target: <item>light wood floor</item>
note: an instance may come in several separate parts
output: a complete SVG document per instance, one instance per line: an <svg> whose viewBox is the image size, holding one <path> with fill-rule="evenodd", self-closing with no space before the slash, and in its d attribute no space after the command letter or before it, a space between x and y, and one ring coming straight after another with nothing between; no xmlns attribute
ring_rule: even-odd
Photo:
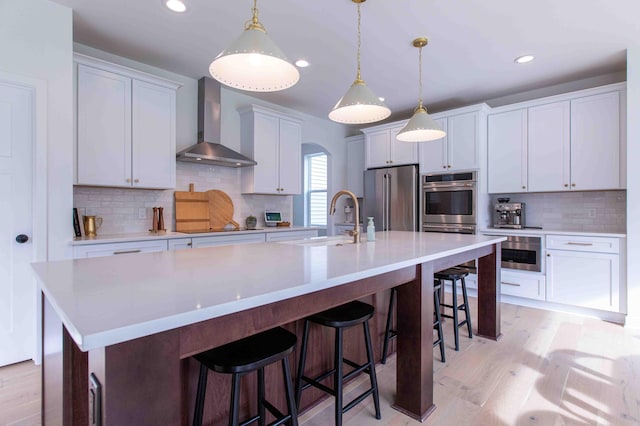
<svg viewBox="0 0 640 426"><path fill-rule="evenodd" d="M423 425L640 425L640 331L626 329L620 326L593 319L511 305L502 304L502 341L496 342L476 337L469 339L462 332L460 352L453 351L453 336L450 322L446 322L447 363L440 363L438 350L434 349L434 398L437 409ZM0 425L35 425L39 423L40 396L40 368L27 361L0 369ZM375 421L372 402L361 403L344 416L345 425L393 426L419 424L391 408L395 390L395 355L377 368L383 420ZM324 426L333 424L333 400L327 400L300 416L301 425ZM356 396L367 385L365 376L350 383L346 391ZM475 300L471 299L473 313Z"/></svg>

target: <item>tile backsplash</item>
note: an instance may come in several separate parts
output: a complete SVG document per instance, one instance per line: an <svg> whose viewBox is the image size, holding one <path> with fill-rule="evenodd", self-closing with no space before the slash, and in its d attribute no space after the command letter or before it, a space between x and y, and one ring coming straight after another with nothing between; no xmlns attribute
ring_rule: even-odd
<svg viewBox="0 0 640 426"><path fill-rule="evenodd" d="M511 202L525 202L526 226L541 226L545 229L555 230L622 233L626 233L626 190L617 191L575 191L555 193L535 193L503 194L491 196L492 205L496 203L498 197L509 197Z"/></svg>
<svg viewBox="0 0 640 426"><path fill-rule="evenodd" d="M141 232L149 230L152 226L152 207L164 207L164 219L167 230L175 230L175 212L174 191L189 191L189 183L195 183L195 191L199 192L216 189L226 192L234 203L234 220L243 226L246 217L252 214L258 218L258 227L264 226L263 210L278 210L282 212L284 221L290 221L292 217L292 196L248 195L240 193L241 185L241 176L240 169L178 162L176 166L176 189L166 190L130 189L74 186L74 207L78 208L79 215L96 215L103 218L103 223L98 233L102 235ZM145 217L140 218L142 212Z"/></svg>

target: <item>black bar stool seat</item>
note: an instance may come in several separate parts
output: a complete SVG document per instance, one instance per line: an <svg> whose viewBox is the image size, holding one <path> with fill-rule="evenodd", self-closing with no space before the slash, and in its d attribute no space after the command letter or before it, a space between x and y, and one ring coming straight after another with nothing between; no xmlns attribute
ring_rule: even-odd
<svg viewBox="0 0 640 426"><path fill-rule="evenodd" d="M375 371L375 364L368 321L374 314L374 306L358 301L354 301L310 316L305 319L303 337L301 347L301 355L296 383L296 405L299 410L302 391L312 386L321 390L335 397L335 426L342 426L342 415L369 396L373 396L376 418L381 419L377 381ZM314 378L310 378L304 375L308 343L309 327L310 322L335 329L334 367ZM361 365L343 357L343 333L344 329L355 326L362 323L367 352L367 362ZM362 372L369 373L371 387L343 407L343 382ZM333 389L319 382L333 376ZM343 363L355 369L344 375L343 371Z"/></svg>
<svg viewBox="0 0 640 426"><path fill-rule="evenodd" d="M444 337L441 322L442 324L439 306L440 306L440 290L441 286L438 280L434 284L434 316L433 329L437 331L437 338L433 343L433 347L439 346L441 358L441 362L446 363L444 341ZM390 340L397 337L397 331L392 328L392 320L395 307L395 301L397 294L397 287L392 287L391 291L386 323L381 362L382 364L386 364Z"/></svg>
<svg viewBox="0 0 640 426"><path fill-rule="evenodd" d="M295 335L282 328L278 327L201 353L193 356L200 362L200 369L193 425L201 425L202 421L208 369L225 374L232 374L232 393L230 407L229 425L233 426L250 424L257 421L261 425L265 424L265 409L269 410L276 418L275 422L271 423L272 426L279 425L289 421L291 425L297 426L297 413L291 385L291 377L289 363L287 356L293 352L297 339ZM264 367L281 360L287 398L288 414L284 415L265 399ZM244 421L239 422L240 377L254 371L258 371L258 415Z"/></svg>
<svg viewBox="0 0 640 426"><path fill-rule="evenodd" d="M441 313L442 317L454 319L453 323L455 344L455 350L459 351L459 327L466 324L469 338L472 338L472 326L469 308L465 278L470 273L465 268L453 267L434 274L435 279L444 284L443 281L451 281L452 287L452 304L447 304L442 301L440 306L452 309L452 315ZM463 299L463 303L458 306L457 297L457 281L460 281L462 290ZM465 314L465 320L459 321L458 315L458 311L463 311Z"/></svg>

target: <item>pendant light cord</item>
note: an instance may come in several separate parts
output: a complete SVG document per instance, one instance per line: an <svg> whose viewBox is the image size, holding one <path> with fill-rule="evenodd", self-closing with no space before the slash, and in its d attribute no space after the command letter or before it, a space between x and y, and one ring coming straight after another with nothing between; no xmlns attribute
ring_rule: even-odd
<svg viewBox="0 0 640 426"><path fill-rule="evenodd" d="M361 24L361 14L360 3L358 3L357 6L358 23L357 24L357 70L356 83L363 83L363 80L361 78L361 70L360 72L361 66L360 58L361 42L361 32L360 28Z"/></svg>
<svg viewBox="0 0 640 426"><path fill-rule="evenodd" d="M419 105L419 109L423 108L423 101L422 94L423 90L422 81L422 47L420 47L419 50Z"/></svg>

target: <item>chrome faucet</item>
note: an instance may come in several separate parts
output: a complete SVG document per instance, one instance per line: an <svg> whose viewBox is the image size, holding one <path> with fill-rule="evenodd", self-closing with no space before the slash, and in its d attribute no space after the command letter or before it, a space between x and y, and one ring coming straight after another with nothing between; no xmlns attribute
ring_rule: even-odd
<svg viewBox="0 0 640 426"><path fill-rule="evenodd" d="M359 204L356 196L353 192L346 190L339 190L333 197L330 204L329 210L329 214L332 215L335 213L335 207L337 199L342 195L346 195L352 198L355 206L355 220L354 229L351 231L349 231L349 235L354 237L353 243L360 243L359 216Z"/></svg>

